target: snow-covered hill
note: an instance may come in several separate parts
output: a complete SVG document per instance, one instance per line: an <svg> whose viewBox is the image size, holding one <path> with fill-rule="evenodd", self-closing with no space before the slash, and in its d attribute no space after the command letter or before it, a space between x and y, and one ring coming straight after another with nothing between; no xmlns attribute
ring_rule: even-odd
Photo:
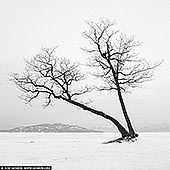
<svg viewBox="0 0 170 170"><path fill-rule="evenodd" d="M60 123L55 123L53 124L42 124L27 126L22 126L15 128L7 130L1 130L0 132L98 132L100 131L90 130L86 128L75 125L64 124Z"/></svg>

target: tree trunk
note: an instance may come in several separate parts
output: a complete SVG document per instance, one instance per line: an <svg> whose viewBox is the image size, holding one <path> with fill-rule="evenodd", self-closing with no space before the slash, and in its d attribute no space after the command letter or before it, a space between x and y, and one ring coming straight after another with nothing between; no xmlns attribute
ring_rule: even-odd
<svg viewBox="0 0 170 170"><path fill-rule="evenodd" d="M135 137L138 136L135 132L133 128L132 124L128 115L124 101L122 96L120 87L119 86L117 92L118 90L118 95L122 110L127 124L129 131L129 133L130 135Z"/></svg>
<svg viewBox="0 0 170 170"><path fill-rule="evenodd" d="M60 99L61 99L65 101L81 108L84 110L86 110L94 114L102 117L106 119L111 121L117 128L120 133L121 133L123 139L124 138L128 136L129 136L129 132L114 118L108 115L101 111L96 110L85 105L81 103L65 98L61 96Z"/></svg>
<svg viewBox="0 0 170 170"><path fill-rule="evenodd" d="M119 100L121 105L122 110L127 124L129 132L129 137L130 135L133 139L133 137L137 137L138 135L139 134L135 134L135 132L132 126L129 116L128 116L124 101L123 100L122 93L121 95L121 90L119 84L118 78L118 74L116 74L111 62L109 58L107 61L108 62L110 67L113 74L113 76L115 80L118 93Z"/></svg>

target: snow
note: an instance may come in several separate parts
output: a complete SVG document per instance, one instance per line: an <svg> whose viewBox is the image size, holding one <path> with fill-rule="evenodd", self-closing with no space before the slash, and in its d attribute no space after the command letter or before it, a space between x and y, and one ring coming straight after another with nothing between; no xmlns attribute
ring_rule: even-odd
<svg viewBox="0 0 170 170"><path fill-rule="evenodd" d="M139 132L140 136L137 142L120 143L102 144L102 143L119 137L117 133L0 133L0 165L51 165L53 168L53 170L162 170L160 169L166 170L170 169L170 132L165 133L140 133Z"/></svg>

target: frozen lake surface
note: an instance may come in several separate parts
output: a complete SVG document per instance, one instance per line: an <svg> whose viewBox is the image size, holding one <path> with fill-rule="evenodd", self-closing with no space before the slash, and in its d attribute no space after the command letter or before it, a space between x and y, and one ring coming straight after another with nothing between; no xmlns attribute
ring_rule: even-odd
<svg viewBox="0 0 170 170"><path fill-rule="evenodd" d="M139 133L140 135L137 142L103 144L102 143L119 137L117 133L47 133L0 133L0 164L3 165L52 165L53 170L170 170L170 133Z"/></svg>

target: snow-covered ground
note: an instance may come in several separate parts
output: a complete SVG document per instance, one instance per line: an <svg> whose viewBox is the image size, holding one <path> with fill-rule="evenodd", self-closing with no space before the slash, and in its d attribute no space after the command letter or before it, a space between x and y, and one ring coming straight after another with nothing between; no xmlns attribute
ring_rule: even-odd
<svg viewBox="0 0 170 170"><path fill-rule="evenodd" d="M137 142L120 143L100 144L118 137L118 134L114 133L45 133L0 133L0 165L52 165L53 170L170 170L170 133L140 133L140 136Z"/></svg>

